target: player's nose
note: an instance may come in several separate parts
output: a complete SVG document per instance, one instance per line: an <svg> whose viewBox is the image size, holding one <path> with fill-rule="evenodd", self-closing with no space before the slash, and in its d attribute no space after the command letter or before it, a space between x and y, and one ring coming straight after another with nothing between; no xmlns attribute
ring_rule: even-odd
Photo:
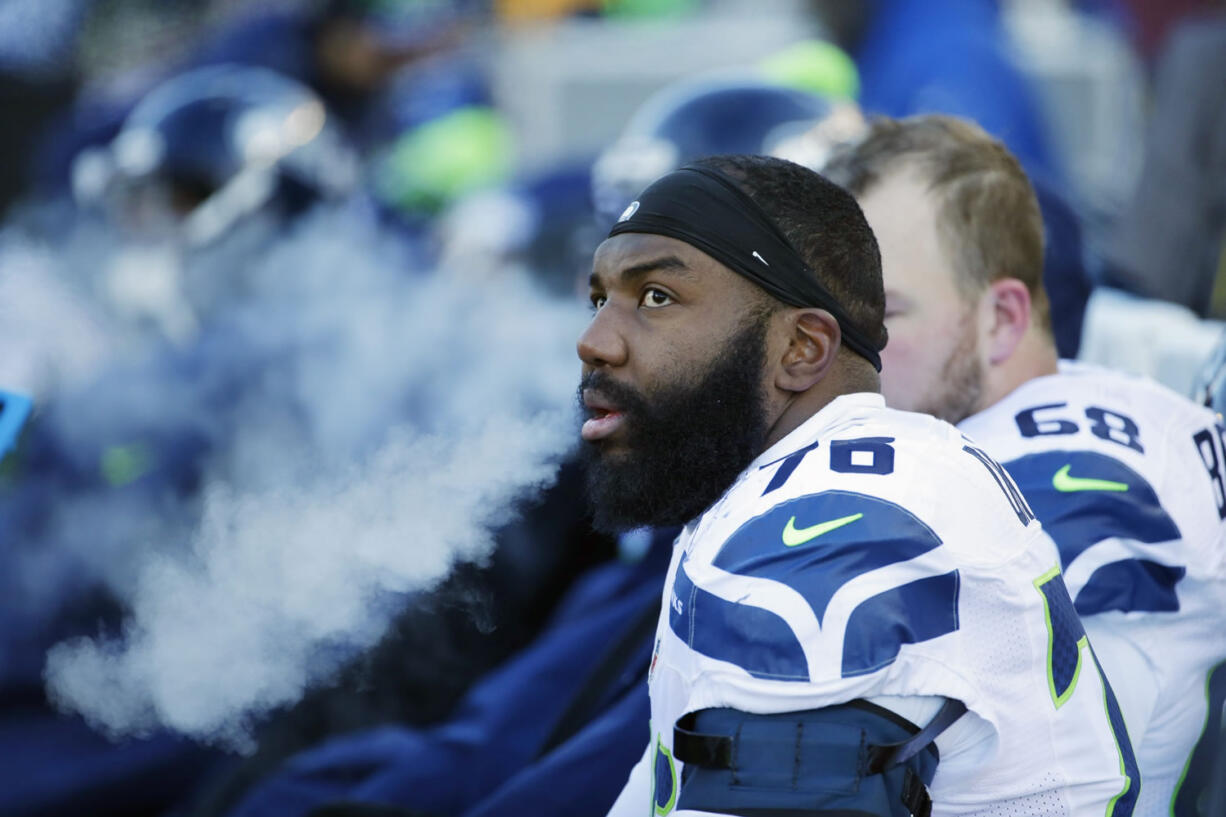
<svg viewBox="0 0 1226 817"><path fill-rule="evenodd" d="M577 351L580 358L586 365L594 367L617 367L625 364L628 356L628 348L624 336L618 329L609 309L603 307L595 315L578 340Z"/></svg>

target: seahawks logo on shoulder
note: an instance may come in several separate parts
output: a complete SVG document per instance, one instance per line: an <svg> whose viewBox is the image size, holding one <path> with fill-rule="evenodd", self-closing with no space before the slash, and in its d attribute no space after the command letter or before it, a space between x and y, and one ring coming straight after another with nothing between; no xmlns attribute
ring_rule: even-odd
<svg viewBox="0 0 1226 817"><path fill-rule="evenodd" d="M1004 464L1021 489L1045 529L1059 548L1062 567L1069 578L1081 571L1085 583L1074 582L1076 612L1091 615L1114 609L1122 612L1172 612L1180 609L1176 586L1186 575L1186 567L1168 562L1179 559L1173 551L1162 563L1154 558L1162 549L1136 548L1134 557L1100 563L1086 579L1083 571L1073 569L1075 562L1084 566L1103 560L1099 552L1089 556L1088 561L1081 558L1097 548L1098 545L1112 539L1149 545L1176 543L1182 537L1178 526L1165 510L1154 489L1142 475L1118 459L1089 450L1056 450L1030 454Z"/></svg>
<svg viewBox="0 0 1226 817"><path fill-rule="evenodd" d="M725 542L711 565L733 575L778 582L802 597L816 619L820 641L830 640L830 650L841 650L841 676L846 677L874 671L895 661L902 645L928 640L958 630L959 571L940 568L941 558L920 559L943 544L934 531L900 505L872 496L835 490L789 500L744 524ZM733 602L695 583L683 557L672 590L681 603L670 610L670 628L696 652L738 665L755 677L807 681L813 677L806 652L792 624L775 612L748 602L748 596Z"/></svg>

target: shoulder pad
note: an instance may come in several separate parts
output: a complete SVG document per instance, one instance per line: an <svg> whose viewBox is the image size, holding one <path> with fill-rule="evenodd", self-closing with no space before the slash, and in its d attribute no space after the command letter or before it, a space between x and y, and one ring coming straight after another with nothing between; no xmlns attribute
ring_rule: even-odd
<svg viewBox="0 0 1226 817"><path fill-rule="evenodd" d="M1024 456L1005 464L1048 534L1056 543L1064 569L1085 552L1103 540L1118 538L1148 544L1180 540L1181 532L1146 479L1121 461L1097 452L1058 450ZM1179 610L1175 586L1187 573L1184 567L1163 565L1150 559L1128 558L1099 566L1076 595L1076 610L1084 616L1109 610L1158 612Z"/></svg>
<svg viewBox="0 0 1226 817"><path fill-rule="evenodd" d="M828 606L838 591L866 574L911 561L939 547L943 541L923 522L896 503L864 494L834 490L788 500L744 524L728 538L712 562L714 566L735 575L773 580L795 590L811 607L819 626L823 626ZM903 644L925 641L957 630L960 579L957 569L900 570L894 587L864 586L865 598L858 600L845 625L841 673L845 677L872 672L893 662ZM742 619L751 612L757 615L748 631L763 632L758 609L737 610L743 606L702 594L709 606L720 605L721 614L704 616L690 604L673 616L673 628L696 649L704 651L697 642L731 644L726 632L703 639L702 635L712 624ZM803 654L783 621L770 622L782 635L777 641L789 656ZM745 669L762 677L792 676L807 681L807 672L778 673L771 669L752 666ZM749 656L715 656L744 666ZM689 581L679 570L678 585ZM674 620L688 613L692 618L687 622ZM723 631L739 629L728 625Z"/></svg>
<svg viewBox="0 0 1226 817"><path fill-rule="evenodd" d="M908 817L930 813L931 801L927 791L940 759L933 739L967 711L963 703L950 700L924 730L890 711L860 699L842 705L794 713L754 714L726 708L703 710L680 717L675 727L673 756L685 763L677 808L731 814L863 814L881 817Z"/></svg>

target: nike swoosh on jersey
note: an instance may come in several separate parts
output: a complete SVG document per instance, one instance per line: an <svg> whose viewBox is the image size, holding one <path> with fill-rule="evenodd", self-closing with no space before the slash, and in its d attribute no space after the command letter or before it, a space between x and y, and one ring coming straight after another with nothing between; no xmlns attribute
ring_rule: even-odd
<svg viewBox="0 0 1226 817"><path fill-rule="evenodd" d="M864 513L857 513L851 515L831 520L800 529L794 528L795 516L790 518L782 533L782 540L785 546L792 547L804 544L824 534L852 523L863 517Z"/></svg>
<svg viewBox="0 0 1226 817"><path fill-rule="evenodd" d="M1052 485L1057 491L1064 492L1095 491L1112 491L1121 492L1129 490L1129 484L1111 480L1075 477L1068 475L1072 465L1066 463L1052 478Z"/></svg>

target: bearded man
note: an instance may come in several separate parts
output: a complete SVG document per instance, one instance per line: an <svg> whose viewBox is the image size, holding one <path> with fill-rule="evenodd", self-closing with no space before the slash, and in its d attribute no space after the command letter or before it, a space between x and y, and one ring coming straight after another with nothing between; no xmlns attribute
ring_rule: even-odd
<svg viewBox="0 0 1226 817"><path fill-rule="evenodd" d="M925 814L1127 815L1139 781L1113 695L1097 670L1060 575L1057 552L1005 472L951 426L929 417L887 409L878 389L884 306L878 246L853 197L817 174L781 159L734 156L702 160L658 179L631 204L596 253L591 281L592 321L578 342L590 489L598 524L610 530L683 523L666 580L649 679L652 719L647 748L611 814Z"/></svg>
<svg viewBox="0 0 1226 817"><path fill-rule="evenodd" d="M1042 274L1043 234L1034 192L1015 157L973 123L946 116L875 121L866 137L832 161L825 171L857 196L882 248L889 344L883 352L882 391L892 407L927 412L959 426L1005 465L1059 550L1068 589L1121 705L1143 779L1137 815L1215 815L1226 803L1206 807L1226 696L1226 430L1212 412L1150 381L1057 359Z"/></svg>

